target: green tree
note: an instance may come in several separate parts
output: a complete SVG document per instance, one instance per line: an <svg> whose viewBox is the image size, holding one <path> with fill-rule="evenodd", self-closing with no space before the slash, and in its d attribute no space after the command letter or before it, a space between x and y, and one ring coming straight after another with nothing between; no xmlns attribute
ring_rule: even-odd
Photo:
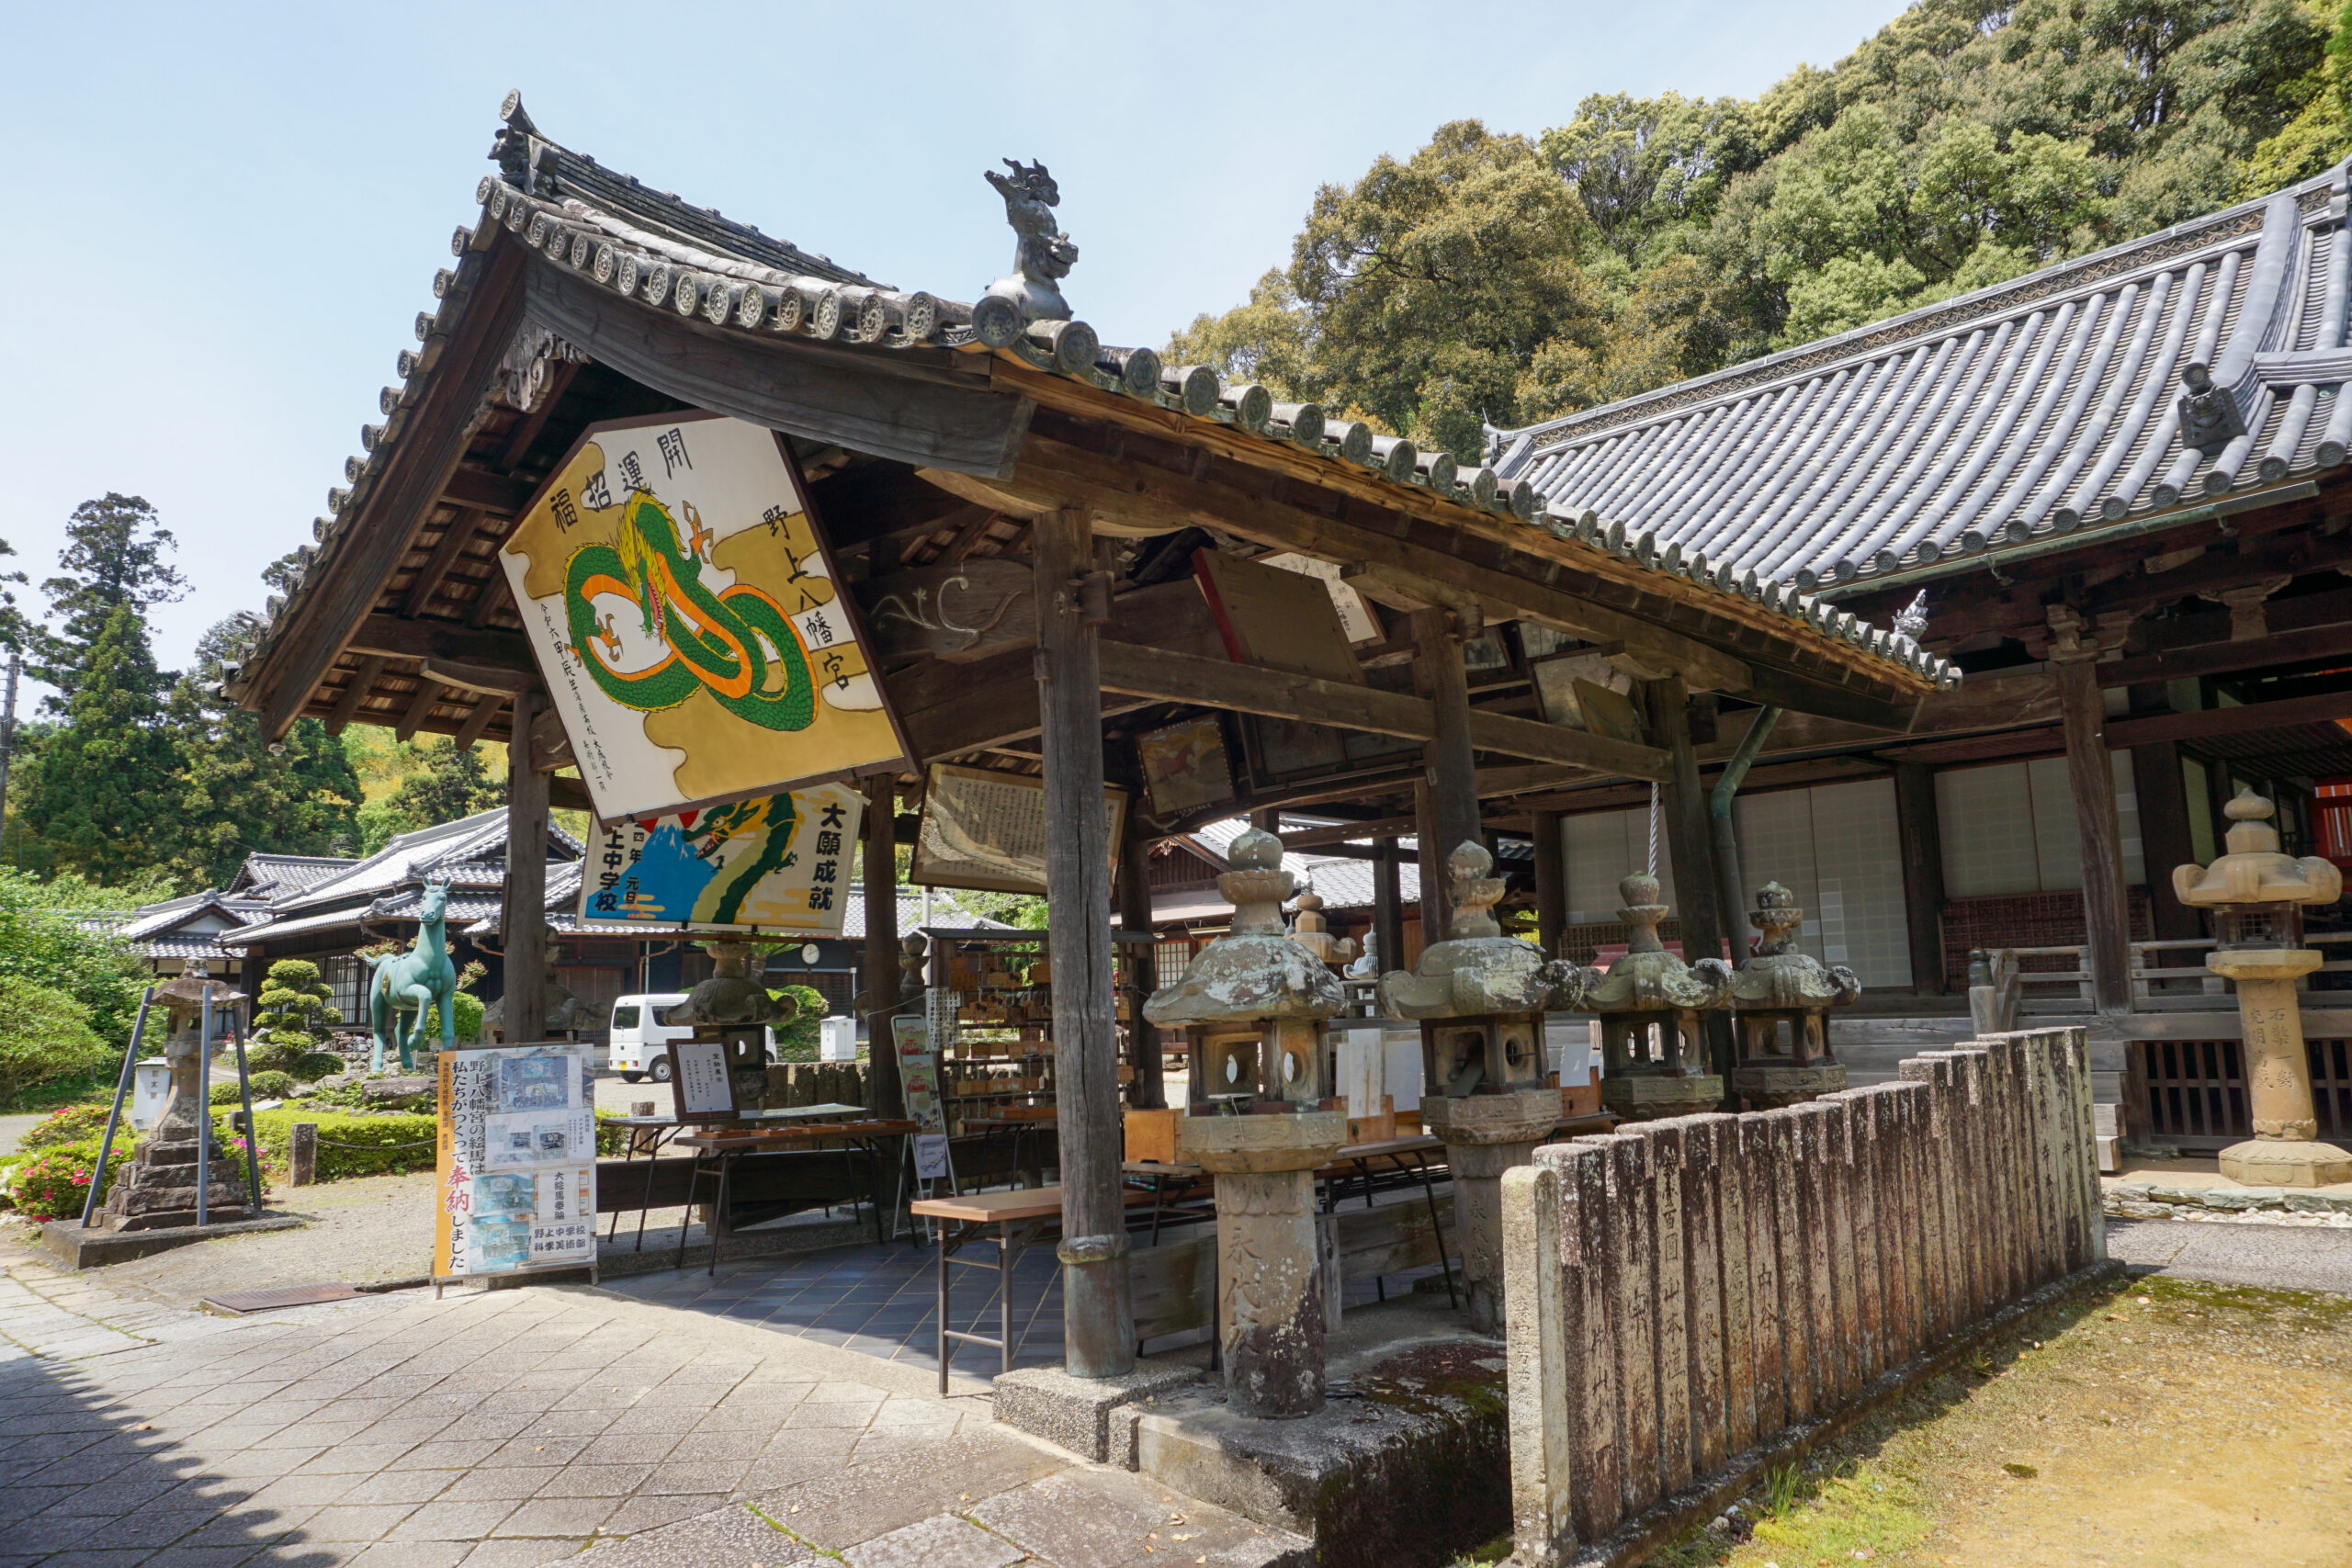
<svg viewBox="0 0 2352 1568"><path fill-rule="evenodd" d="M133 604L125 601L111 610L63 704L63 719L33 753L20 818L19 862L40 869L75 871L104 886L139 880L175 862L178 824L174 807L179 767L174 739L163 721L163 677L155 667L145 624Z"/></svg>
<svg viewBox="0 0 2352 1568"><path fill-rule="evenodd" d="M60 694L48 700L51 711L62 711L95 657L95 649L119 610L128 607L141 619L151 605L177 601L188 592L186 579L166 558L175 547L174 536L160 525L155 509L143 498L111 492L78 505L66 524L67 543L60 555L60 572L41 583L60 626L42 633L33 672Z"/></svg>
<svg viewBox="0 0 2352 1568"><path fill-rule="evenodd" d="M169 891L148 881L105 888L72 873L47 880L14 867L0 867L0 980L64 993L85 1010L91 1026L118 1049L129 1037L147 976L143 964L105 931L112 919Z"/></svg>
<svg viewBox="0 0 2352 1568"><path fill-rule="evenodd" d="M358 840L361 790L342 739L315 719L300 719L275 749L265 741L257 716L230 705L219 694L222 672L250 627L242 615L215 625L198 643L195 666L172 687L165 718L176 756L172 805L180 828L173 846L171 868L186 883L223 886L251 852L325 854Z"/></svg>
<svg viewBox="0 0 2352 1568"><path fill-rule="evenodd" d="M504 805L505 782L492 775L476 748L458 748L446 737L416 750L417 770L407 774L390 797L363 806L356 814L363 852L373 853L395 835L451 821Z"/></svg>

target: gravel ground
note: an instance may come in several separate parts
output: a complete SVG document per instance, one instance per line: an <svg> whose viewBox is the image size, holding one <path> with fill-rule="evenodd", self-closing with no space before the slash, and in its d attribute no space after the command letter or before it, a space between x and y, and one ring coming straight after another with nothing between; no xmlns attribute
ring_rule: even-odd
<svg viewBox="0 0 2352 1568"><path fill-rule="evenodd" d="M2352 1235L2339 1230L2263 1224L2215 1224L2181 1220L2109 1219L2108 1229L2109 1254L2141 1269L2174 1277L2221 1283L2352 1295Z"/></svg>
<svg viewBox="0 0 2352 1568"><path fill-rule="evenodd" d="M113 1291L146 1292L157 1298L188 1303L218 1292L339 1280L363 1286L429 1277L435 1175L429 1171L363 1178L272 1192L270 1207L303 1215L312 1223L300 1229L221 1238L104 1269L93 1276ZM30 1227L9 1226L16 1248L29 1248Z"/></svg>

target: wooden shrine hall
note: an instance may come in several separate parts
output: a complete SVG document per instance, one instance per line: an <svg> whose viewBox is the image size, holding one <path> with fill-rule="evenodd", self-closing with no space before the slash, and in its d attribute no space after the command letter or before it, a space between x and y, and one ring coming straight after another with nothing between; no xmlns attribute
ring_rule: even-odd
<svg viewBox="0 0 2352 1568"><path fill-rule="evenodd" d="M1790 714L1746 752L1740 837L1746 869L1802 889L1814 863L1826 893L1840 840L1899 842L1874 882L1838 867L1846 956L1876 991L1958 995L1973 949L2026 951L2023 998L2090 1014L2102 1100L2120 1104L2127 1136L2212 1149L2249 1132L2232 1000L2203 975L2204 921L2174 895L2172 869L2220 852L2224 803L2243 785L2274 798L2294 852L2352 857L2339 797L2352 794L2352 241L2344 167L2264 197L1850 333L1521 431L1489 431L1489 460L1557 507L1808 592L1865 619L1899 625L1967 671L1894 734L1842 716ZM2352 1135L2351 1012L2340 1007L2346 951L2334 947L2305 1003L2328 1136ZM1489 799L1490 812L1562 811L1587 824L1635 804L1633 791L1607 784ZM1731 760L1741 733L1702 748L1702 763ZM2313 931L2344 941L2342 915L2316 909ZM1838 807L1806 820L1805 795Z"/></svg>
<svg viewBox="0 0 2352 1568"><path fill-rule="evenodd" d="M275 737L303 718L507 744L514 835L536 846L551 804L595 811L595 746L568 728L500 554L565 480L567 455L614 422L719 416L775 433L804 488L807 513L900 754L849 769L812 769L785 732L752 759L768 789L847 773L865 795L868 1010L898 997L893 851L936 769L956 763L1043 781L1070 1366L1101 1375L1133 1362L1125 1285L1113 916L1148 923L1148 847L1213 819L1306 807L1351 822L1350 835L1453 846L1483 836L1481 801L1626 780L1659 784L1676 864L1714 863L1691 719L1734 739L1761 713L1899 732L1959 671L1907 637L1710 552L1549 503L1524 472L1474 466L1140 349L1109 348L1059 300L1077 248L1052 229L1052 180L1035 166L992 176L1019 239L1015 273L966 304L981 279L937 293L894 287L615 173L543 136L511 96L468 225L315 531L298 586L280 600L226 684ZM1480 680L1475 649L1501 628L1601 676L1555 694ZM537 973L545 937L544 856L512 854L503 921L508 963ZM1684 942L1713 953L1725 935L1716 897L1680 909ZM1158 1047L1138 1021L1134 1102L1160 1099ZM1206 722L1180 777L1146 741ZM539 1038L536 992L510 987L509 1039ZM1148 943L1119 943L1131 996L1154 988ZM897 1111L893 1058L877 1049L872 1095L883 1114ZM1100 807L1107 784L1128 797L1118 844ZM632 631L605 623L577 637L567 658ZM680 540L678 595L709 559ZM1556 927L1558 887L1537 889Z"/></svg>

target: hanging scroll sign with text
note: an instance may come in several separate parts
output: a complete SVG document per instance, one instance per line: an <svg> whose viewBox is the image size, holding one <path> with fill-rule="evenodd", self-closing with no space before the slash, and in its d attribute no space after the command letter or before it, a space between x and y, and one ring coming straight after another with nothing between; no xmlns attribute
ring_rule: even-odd
<svg viewBox="0 0 2352 1568"><path fill-rule="evenodd" d="M854 606L842 592L811 518L798 475L774 432L738 420L684 412L592 425L546 483L500 554L525 629L600 819L614 822L773 793L783 786L905 756L860 636Z"/></svg>

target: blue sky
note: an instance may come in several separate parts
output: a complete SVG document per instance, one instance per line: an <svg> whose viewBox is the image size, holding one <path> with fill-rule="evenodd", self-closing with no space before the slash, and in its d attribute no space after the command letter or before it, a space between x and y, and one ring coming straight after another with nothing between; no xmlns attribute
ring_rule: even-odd
<svg viewBox="0 0 2352 1568"><path fill-rule="evenodd" d="M0 109L8 240L0 249L0 426L11 495L1 532L36 581L53 567L63 520L80 500L112 490L146 495L177 536L194 594L156 615L161 660L181 664L206 625L262 600L258 569L303 540L367 422L471 202L503 92L517 86L543 132L603 162L895 284L968 299L1008 267L1011 235L981 172L1004 155L1045 161L1064 194L1059 216L1082 254L1065 292L1107 342L1157 344L1196 312L1237 303L1265 267L1280 264L1318 184L1352 181L1381 152L1406 155L1454 117L1532 133L1566 118L1594 91L1752 95L1802 62L1828 65L1898 11L1896 0L1555 6L1456 2L1443 6L1039 5L814 6L9 6L0 10L0 52L14 67Z"/></svg>

